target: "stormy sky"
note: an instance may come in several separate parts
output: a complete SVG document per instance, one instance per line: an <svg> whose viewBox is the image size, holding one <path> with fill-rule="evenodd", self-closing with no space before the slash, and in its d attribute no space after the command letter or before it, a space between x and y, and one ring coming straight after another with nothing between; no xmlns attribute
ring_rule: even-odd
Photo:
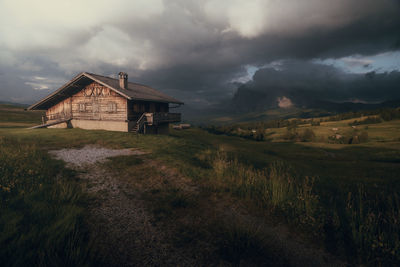
<svg viewBox="0 0 400 267"><path fill-rule="evenodd" d="M317 92L322 98L334 101L356 101L373 102L399 98L400 44L400 0L255 0L251 1L231 0L122 0L107 1L103 0L43 0L39 1L23 0L0 0L0 101L31 103L58 88L78 73L84 71L110 76L122 71L129 73L129 80L147 84L173 96L194 107L205 107L234 97L238 90L245 90L266 92L283 106L302 100L301 96Z"/></svg>

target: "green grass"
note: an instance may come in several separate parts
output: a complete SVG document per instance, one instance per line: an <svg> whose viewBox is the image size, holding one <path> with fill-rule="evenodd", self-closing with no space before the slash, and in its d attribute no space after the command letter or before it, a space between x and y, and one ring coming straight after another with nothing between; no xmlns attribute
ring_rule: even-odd
<svg viewBox="0 0 400 267"><path fill-rule="evenodd" d="M0 128L0 136L4 153L1 172L8 178L0 183L3 187L2 195L15 200L17 204L5 207L2 230L10 234L1 242L15 242L12 248L18 247L19 255L28 254L32 245L24 246L33 240L46 251L46 244L55 236L71 237L75 231L84 231L84 224L80 224L83 205L74 194L80 195L79 190L61 178L55 179L63 168L60 163L52 160L45 154L46 150L68 147L81 147L87 144L94 144L114 148L135 147L152 153L145 157L159 160L178 170L202 188L202 194L220 194L243 203L265 215L271 214L291 225L295 229L316 237L327 250L355 263L363 262L369 265L395 264L400 262L399 247L399 194L400 184L398 174L400 158L400 143L398 135L400 124L398 120L356 127L368 127L369 142L357 145L330 144L317 138L331 133L334 126L345 133L353 131L346 121L322 123L318 126L303 125L299 128L312 128L316 135L316 142L284 142L280 139L286 128L272 129L271 141L257 142L237 137L211 134L197 128L183 131L171 131L171 136L138 136L127 133L73 129L43 129L31 130L19 128ZM241 229L224 224L225 234L220 239L221 255L229 258L234 263L240 262L240 258L251 257L250 250L255 250L258 257L263 249L261 241L245 226ZM199 200L173 187L167 187L149 193L154 199L154 211L160 220L169 219L179 212L200 209L196 204ZM125 172L144 163L138 157L121 157L112 161L112 166ZM71 258L84 263L88 256L78 255L72 247L69 256L61 256L53 249L51 255L25 256L25 260L50 257L57 259ZM39 238L23 234L23 240L16 233L25 233L22 229L35 228L22 222L25 215L33 222L47 223L45 229L37 228ZM26 203L22 205L20 193L28 188L33 191L28 194L38 194L39 204L32 204L34 198L23 198ZM62 216L69 219L62 220L49 203L64 203ZM23 181L14 196L9 195L10 182ZM71 193L65 195L44 193L58 190L59 186L71 189ZM28 171L34 167L40 178L32 179ZM42 217L34 218L35 214L55 214L46 219ZM64 225L59 234L52 225ZM37 181L42 182L49 190L41 190ZM87 248L79 239L73 244ZM28 212L28 207L38 207L32 212ZM64 202L54 199L63 196ZM61 171L61 177L70 176ZM4 252L5 257L10 256L10 252ZM242 255L238 259L233 255Z"/></svg>
<svg viewBox="0 0 400 267"><path fill-rule="evenodd" d="M74 174L66 171L62 163L52 159L34 144L23 143L11 137L0 137L0 244L2 248L0 252L0 260L3 266L30 266L34 265L51 266L69 266L86 265L95 259L91 253L88 233L84 223L85 197L76 181L73 180Z"/></svg>
<svg viewBox="0 0 400 267"><path fill-rule="evenodd" d="M42 115L44 115L44 111L25 111L23 107L5 104L0 104L0 127L26 127L41 124L42 119Z"/></svg>

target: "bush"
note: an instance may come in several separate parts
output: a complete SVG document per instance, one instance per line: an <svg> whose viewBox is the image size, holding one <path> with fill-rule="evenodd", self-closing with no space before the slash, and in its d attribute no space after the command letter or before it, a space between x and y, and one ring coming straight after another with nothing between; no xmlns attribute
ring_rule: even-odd
<svg viewBox="0 0 400 267"><path fill-rule="evenodd" d="M368 132L366 131L362 131L359 136L359 142L362 143L368 142L369 137L368 136Z"/></svg>
<svg viewBox="0 0 400 267"><path fill-rule="evenodd" d="M360 121L356 120L351 123L349 123L350 126L354 126L366 124L374 124L381 123L383 120L378 116L374 116L372 117L368 117L365 119Z"/></svg>
<svg viewBox="0 0 400 267"><path fill-rule="evenodd" d="M316 121L312 120L311 122L311 126L320 126L320 121Z"/></svg>
<svg viewBox="0 0 400 267"><path fill-rule="evenodd" d="M290 129L288 128L286 132L282 137L285 140L293 141L298 142L310 142L315 140L316 136L313 130L309 128L307 128L301 132L299 133L296 129L292 128Z"/></svg>
<svg viewBox="0 0 400 267"><path fill-rule="evenodd" d="M306 129L301 133L299 137L301 142L309 142L314 141L316 136L313 130L309 128Z"/></svg>
<svg viewBox="0 0 400 267"><path fill-rule="evenodd" d="M356 131L352 134L354 135L349 139L348 143L351 144L358 144L368 142L368 133L366 131L362 131L360 134L358 131Z"/></svg>
<svg viewBox="0 0 400 267"><path fill-rule="evenodd" d="M297 133L296 129L292 128L287 128L287 129L286 133L281 137L285 140L294 141L298 139L298 131Z"/></svg>

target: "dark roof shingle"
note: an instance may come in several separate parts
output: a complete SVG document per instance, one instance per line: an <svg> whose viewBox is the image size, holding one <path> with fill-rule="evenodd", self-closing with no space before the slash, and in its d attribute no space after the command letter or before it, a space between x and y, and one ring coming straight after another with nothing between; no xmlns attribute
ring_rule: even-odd
<svg viewBox="0 0 400 267"><path fill-rule="evenodd" d="M116 91L121 93L123 95L127 96L132 99L137 100L164 102L180 104L184 103L180 101L148 86L136 83L128 82L127 89L124 89L119 86L119 80L112 78L90 73L86 73L89 77L91 76L97 80L111 87Z"/></svg>
<svg viewBox="0 0 400 267"><path fill-rule="evenodd" d="M109 88L124 97L130 100L150 101L159 102L179 104L183 104L184 103L150 87L145 85L129 82L126 89L120 87L118 79L108 77L91 73L83 72L73 78L73 79L45 98L34 104L29 107L28 110L37 109L46 109L55 104L65 99L67 94L74 94L92 81L95 81Z"/></svg>

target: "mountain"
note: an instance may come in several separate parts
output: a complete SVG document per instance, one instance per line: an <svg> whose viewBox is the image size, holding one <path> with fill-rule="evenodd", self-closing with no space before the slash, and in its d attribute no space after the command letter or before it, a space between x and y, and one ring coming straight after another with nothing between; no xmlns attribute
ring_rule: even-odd
<svg viewBox="0 0 400 267"><path fill-rule="evenodd" d="M0 101L0 104L3 105L7 105L19 107L23 107L24 108L29 106L28 104L24 104L12 102L6 101Z"/></svg>
<svg viewBox="0 0 400 267"><path fill-rule="evenodd" d="M400 107L400 100L392 100L379 103L364 103L344 102L340 103L327 101L310 101L309 104L300 106L295 104L289 107L283 108L279 107L278 104L271 101L265 100L265 94L259 94L250 98L246 91L245 95L239 94L244 98L238 97L234 98L229 105L225 105L215 106L203 109L195 109L188 107L182 110L184 120L196 124L204 125L211 124L217 125L241 122L245 122L264 121L277 119L300 118L305 118L320 117L355 111L371 110L383 108L391 108Z"/></svg>

